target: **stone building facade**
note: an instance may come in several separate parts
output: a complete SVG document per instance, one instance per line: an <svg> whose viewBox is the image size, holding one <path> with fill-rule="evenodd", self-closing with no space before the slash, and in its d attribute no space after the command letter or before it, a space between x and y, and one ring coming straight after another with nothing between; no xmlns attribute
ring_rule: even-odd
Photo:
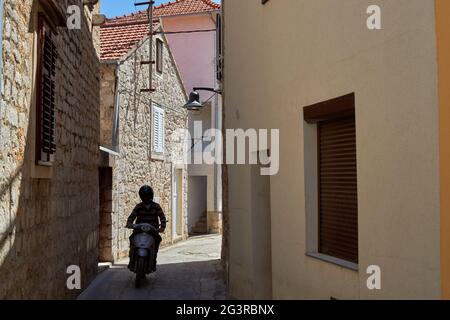
<svg viewBox="0 0 450 320"><path fill-rule="evenodd" d="M194 87L220 88L222 67L220 63L221 49L218 39L220 35L215 31L220 22L218 15L221 5L211 0L179 0L164 2L154 6L153 11L154 21L158 20L165 30L168 43L178 67L185 88L188 93L192 91ZM188 182L191 190L188 201L188 231L191 235L209 233L222 233L222 194L221 165L204 164L189 164L188 169ZM114 60L127 52L130 48L130 42L134 44L147 36L149 22L148 13L145 9L130 14L109 19L107 23L102 30L114 30L116 35L110 34L105 35L104 50L101 56L106 60ZM210 129L221 129L222 125L221 113L222 104L220 95L211 96L210 92L200 91L201 100L206 101L204 109L189 114L188 126L192 140L195 147L192 153L203 153L203 149L197 147L210 145L203 135ZM202 133L194 133L194 123L202 123ZM202 31L200 32L187 32L183 31Z"/></svg>
<svg viewBox="0 0 450 320"><path fill-rule="evenodd" d="M163 35L156 35L153 40L153 57L157 57L156 48L157 41L163 45L162 54L162 73L157 72L153 66L152 83L155 92L140 92L149 87L149 66L140 62L148 59L149 55L150 41L148 37L138 42L124 55L118 54L113 58L105 52L118 45L113 35L119 34L115 27L102 27L102 52L103 62L101 66L101 133L103 150L102 155L102 166L105 174L100 179L107 187L101 207L100 259L104 261L114 261L128 256L130 231L125 228L127 217L140 201L138 194L140 186L147 184L154 188L156 202L160 203L168 219L167 229L163 237L163 246L187 238L187 167L183 160L186 138L183 134L178 134L177 130L187 128L188 112L181 107L186 103L187 97L174 59ZM163 131L163 152L157 153L155 149L155 121L156 113L154 107L164 112ZM121 33L121 40L127 37Z"/></svg>
<svg viewBox="0 0 450 320"><path fill-rule="evenodd" d="M60 299L75 297L80 291L66 289L67 266L75 265L80 267L82 288L86 287L97 271L98 251L98 223L99 201L98 191L99 135L99 59L98 55L99 31L92 27L92 16L99 12L99 4L92 9L82 5L82 0L59 1L5 0L3 22L3 62L0 116L0 299ZM56 60L54 98L54 161L50 163L38 163L36 159L37 125L37 107L39 103L39 82L38 71L40 66L38 21L40 16L55 30L53 41L57 54ZM65 24L68 4L80 7L81 29L69 30Z"/></svg>

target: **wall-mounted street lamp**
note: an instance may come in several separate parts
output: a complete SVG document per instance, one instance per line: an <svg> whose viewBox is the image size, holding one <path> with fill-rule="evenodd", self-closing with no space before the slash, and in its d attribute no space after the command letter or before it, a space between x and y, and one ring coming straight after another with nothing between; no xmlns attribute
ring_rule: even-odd
<svg viewBox="0 0 450 320"><path fill-rule="evenodd" d="M190 93L190 95L188 103L182 107L190 111L198 111L204 108L206 106L200 102L200 95L197 91L206 91L213 92L217 94L222 94L222 91L217 89L200 87L195 87L197 88L193 88L193 92Z"/></svg>

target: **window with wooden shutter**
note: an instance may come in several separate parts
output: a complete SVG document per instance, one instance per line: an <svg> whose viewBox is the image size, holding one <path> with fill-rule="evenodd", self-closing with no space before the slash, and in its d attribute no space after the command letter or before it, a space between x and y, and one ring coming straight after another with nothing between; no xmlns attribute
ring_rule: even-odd
<svg viewBox="0 0 450 320"><path fill-rule="evenodd" d="M56 72L57 52L55 44L54 33L44 18L40 15L39 20L39 27L38 60L39 62L37 75L38 79L36 123L36 159L38 163L52 163L56 152L55 137L55 82Z"/></svg>
<svg viewBox="0 0 450 320"><path fill-rule="evenodd" d="M319 253L358 264L358 214L356 132L354 106L354 96L353 94L305 108L305 121L317 123L318 163L318 249Z"/></svg>
<svg viewBox="0 0 450 320"><path fill-rule="evenodd" d="M327 121L318 123L319 165L319 252L327 255L358 263L358 210L357 187L356 146L355 121L354 115L340 119Z"/></svg>
<svg viewBox="0 0 450 320"><path fill-rule="evenodd" d="M165 143L165 112L162 108L155 106L153 106L153 152L157 153L158 154L162 154L164 153Z"/></svg>
<svg viewBox="0 0 450 320"><path fill-rule="evenodd" d="M156 39L156 71L161 74L163 71L163 60L164 46L163 42L159 39Z"/></svg>

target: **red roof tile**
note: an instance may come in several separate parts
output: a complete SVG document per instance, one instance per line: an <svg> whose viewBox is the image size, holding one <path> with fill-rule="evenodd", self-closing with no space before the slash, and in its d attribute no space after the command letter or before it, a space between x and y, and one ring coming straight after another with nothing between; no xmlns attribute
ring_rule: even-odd
<svg viewBox="0 0 450 320"><path fill-rule="evenodd" d="M129 52L134 45L148 35L148 14L146 9L132 14L120 17L109 19L101 28L101 60L117 60ZM171 2L154 7L154 18L157 19L160 17L187 14L203 13L215 11L220 9L220 5L210 0L178 0Z"/></svg>
<svg viewBox="0 0 450 320"><path fill-rule="evenodd" d="M154 7L154 17L157 18L165 16L181 15L185 14L204 13L215 11L220 9L221 5L209 0L176 0L176 1L163 4ZM135 13L129 14L131 15L120 16L109 20L106 25L112 25L126 23L134 23L148 21L148 17L147 10L142 10Z"/></svg>
<svg viewBox="0 0 450 320"><path fill-rule="evenodd" d="M101 28L100 34L101 42L100 41L101 60L117 60L128 53L132 48L135 45L149 34L149 27L148 23L140 24L117 26L105 28Z"/></svg>

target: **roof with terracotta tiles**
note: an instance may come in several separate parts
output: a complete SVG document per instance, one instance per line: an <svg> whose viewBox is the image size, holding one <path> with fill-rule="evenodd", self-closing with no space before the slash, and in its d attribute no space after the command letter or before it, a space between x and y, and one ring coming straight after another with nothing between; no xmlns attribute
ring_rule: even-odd
<svg viewBox="0 0 450 320"><path fill-rule="evenodd" d="M168 16L186 14L199 13L215 11L220 9L220 5L210 0L176 0L176 1L163 4L155 7L154 12L155 16Z"/></svg>
<svg viewBox="0 0 450 320"><path fill-rule="evenodd" d="M138 42L148 36L149 32L149 27L148 23L141 23L139 24L117 25L117 26L105 28L101 28L101 34L100 36L101 40L100 44L101 60L105 61L114 60L118 60L128 53Z"/></svg>
<svg viewBox="0 0 450 320"><path fill-rule="evenodd" d="M149 22L147 9L132 14L110 19L101 27L101 60L118 60L131 50L138 42L146 37L149 33L148 20ZM163 4L154 7L154 19L167 16L172 16L188 14L195 14L212 12L220 9L220 5L210 0L178 0Z"/></svg>

